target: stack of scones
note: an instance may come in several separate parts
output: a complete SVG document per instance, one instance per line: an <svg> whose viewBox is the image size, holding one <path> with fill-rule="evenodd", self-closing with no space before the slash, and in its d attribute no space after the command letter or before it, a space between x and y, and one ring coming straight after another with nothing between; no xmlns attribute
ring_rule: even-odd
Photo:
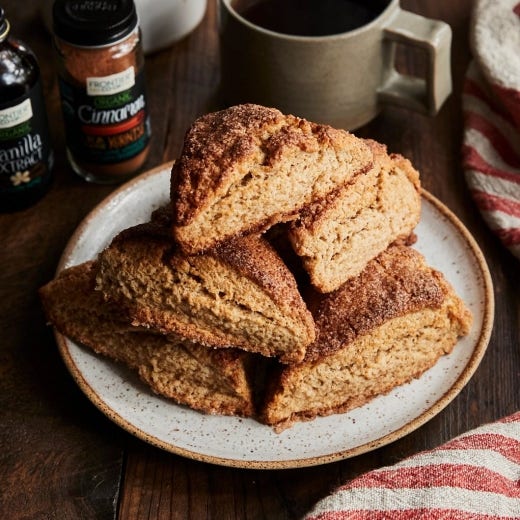
<svg viewBox="0 0 520 520"><path fill-rule="evenodd" d="M470 331L471 314L441 273L427 266L424 257L412 247L421 209L419 174L405 157L388 153L384 145L357 137L345 131L318 124L259 105L244 104L197 118L186 134L183 149L171 172L171 203L151 214L149 222L122 231L94 260L66 269L39 291L48 321L63 335L133 369L154 392L205 413L251 417L280 431L298 421L347 411L421 375Z"/></svg>

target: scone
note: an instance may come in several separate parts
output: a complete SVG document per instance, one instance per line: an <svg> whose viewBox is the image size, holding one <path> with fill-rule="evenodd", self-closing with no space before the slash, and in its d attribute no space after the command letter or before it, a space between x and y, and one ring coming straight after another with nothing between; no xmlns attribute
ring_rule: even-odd
<svg viewBox="0 0 520 520"><path fill-rule="evenodd" d="M335 292L322 296L313 311L318 331L317 340L308 348L305 360L301 363L279 368L278 373L271 377L270 385L261 415L262 421L280 430L295 422L349 410L417 377L435 364L439 357L451 351L459 337L467 334L471 323L471 315L442 274L428 267L420 253L406 246L397 245L390 247L369 263L361 274L347 282Z"/></svg>
<svg viewBox="0 0 520 520"><path fill-rule="evenodd" d="M358 176L349 184L339 191L336 197L325 204L310 206L303 211L301 218L290 224L289 237L295 251L300 257L314 287L324 293L334 291L350 278L360 273L368 262L388 247L392 242L407 240L419 221L421 205L419 175L408 160L397 154L388 155L385 146L374 141L366 140L374 155L374 165L367 173Z"/></svg>
<svg viewBox="0 0 520 520"><path fill-rule="evenodd" d="M364 141L345 131L314 123L289 115L285 115L275 109L246 103L205 115L196 120L186 135L181 155L172 168L171 193L174 219L173 234L184 252L191 254L206 250L231 237L264 230L276 223L290 220L306 205L324 199L337 189L371 167L373 153Z"/></svg>
<svg viewBox="0 0 520 520"><path fill-rule="evenodd" d="M252 364L251 355L235 349L215 350L176 337L149 333L131 326L123 321L124 317L117 306L105 301L100 292L94 290L96 262L88 262L62 271L56 278L40 289L40 295L48 321L61 333L96 352L126 365L137 372L142 380L155 392L179 403L207 413L246 416L251 416L254 411L253 394L250 382Z"/></svg>
<svg viewBox="0 0 520 520"><path fill-rule="evenodd" d="M248 236L232 242L227 242L204 254L188 256L182 255L171 239L170 229L162 218L128 229L119 234L99 256L99 271L97 275L97 286L107 299L116 303L127 315L132 324L162 333L173 333L210 347L236 347L268 357L277 357L284 363L302 361L306 348L315 338L314 322L298 290L293 276L274 250L263 238Z"/></svg>

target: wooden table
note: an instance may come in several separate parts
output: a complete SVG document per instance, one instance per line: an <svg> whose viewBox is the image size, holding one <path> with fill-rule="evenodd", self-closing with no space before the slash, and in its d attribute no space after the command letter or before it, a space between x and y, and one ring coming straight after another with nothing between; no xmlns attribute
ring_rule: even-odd
<svg viewBox="0 0 520 520"><path fill-rule="evenodd" d="M435 447L457 434L520 409L519 272L519 265L487 228L470 197L463 178L460 153L462 133L461 88L469 58L468 31L471 1L402 0L404 8L447 21L454 31L452 58L455 91L435 119L398 109L389 109L356 134L385 142L390 150L408 156L421 172L423 185L455 212L475 236L485 255L494 281L496 300L495 326L486 355L472 379L454 401L431 421L397 442L363 455L324 466L285 470L251 470L227 468L194 461L159 450L124 432L94 407L75 384L60 357L51 329L45 324L36 289L51 279L65 244L82 218L115 187L87 184L72 173L65 160L64 137L50 40L35 3L4 0L3 5L11 22L13 32L28 43L40 58L56 156L55 182L43 201L21 213L0 215L1 261L0 423L0 517L7 519L55 519L258 518L275 519L298 518L335 486L365 471L393 463L421 450ZM177 157L186 128L198 115L218 107L219 62L215 4L210 0L206 19L189 37L168 49L147 57L147 80L154 136L147 169ZM409 72L421 66L413 54L405 54L401 64Z"/></svg>

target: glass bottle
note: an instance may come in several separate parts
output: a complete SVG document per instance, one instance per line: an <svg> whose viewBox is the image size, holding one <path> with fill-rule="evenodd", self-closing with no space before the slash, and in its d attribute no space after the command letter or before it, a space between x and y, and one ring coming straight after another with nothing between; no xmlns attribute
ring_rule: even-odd
<svg viewBox="0 0 520 520"><path fill-rule="evenodd" d="M0 211L9 212L23 209L35 203L47 192L51 181L53 157L42 89L39 65L33 52L22 42L12 37L10 33L10 25L4 14L4 10L0 6Z"/></svg>
<svg viewBox="0 0 520 520"><path fill-rule="evenodd" d="M149 151L150 127L144 80L144 60L136 10L132 0L105 0L99 3L88 0L56 0L53 7L53 28L63 114L66 132L67 155L73 170L88 181L102 183L118 183L135 174L143 164Z"/></svg>

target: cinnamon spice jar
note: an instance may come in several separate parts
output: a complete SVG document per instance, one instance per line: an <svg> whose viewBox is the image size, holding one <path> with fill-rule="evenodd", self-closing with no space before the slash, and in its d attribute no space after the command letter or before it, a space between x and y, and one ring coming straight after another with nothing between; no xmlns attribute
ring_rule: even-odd
<svg viewBox="0 0 520 520"><path fill-rule="evenodd" d="M67 156L74 171L89 181L101 183L118 183L132 176L141 168L148 154L150 138L150 125L144 83L144 60L136 10L132 0L105 0L101 3L88 0L56 0L53 9L53 24L55 48L57 59L61 101L66 133Z"/></svg>

